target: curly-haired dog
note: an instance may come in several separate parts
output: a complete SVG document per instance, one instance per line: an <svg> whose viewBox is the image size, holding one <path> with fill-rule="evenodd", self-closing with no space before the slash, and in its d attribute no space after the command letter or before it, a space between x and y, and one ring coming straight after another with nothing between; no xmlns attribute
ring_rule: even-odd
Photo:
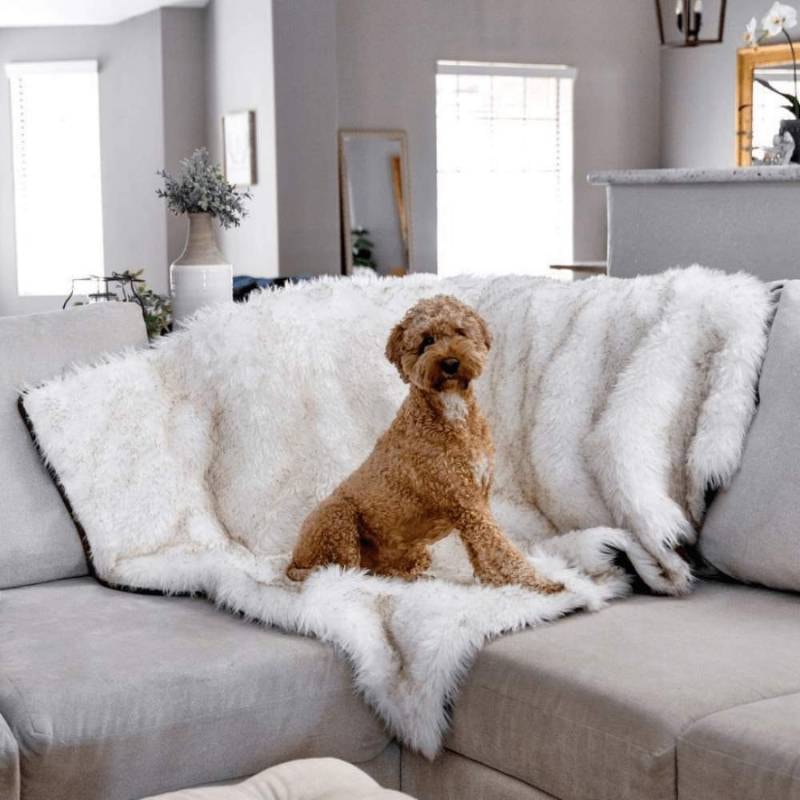
<svg viewBox="0 0 800 800"><path fill-rule="evenodd" d="M457 529L476 575L482 582L495 585L518 584L546 593L561 591L563 587L539 576L498 527L491 514L489 500L493 460L493 448L489 428L474 398L471 382L480 375L492 341L486 322L472 309L452 297L441 295L416 303L390 334L385 354L411 388L389 429L381 436L368 459L305 519L287 574L294 580L303 580L313 568L329 564L366 569L380 575L414 579L430 566L428 546Z"/></svg>

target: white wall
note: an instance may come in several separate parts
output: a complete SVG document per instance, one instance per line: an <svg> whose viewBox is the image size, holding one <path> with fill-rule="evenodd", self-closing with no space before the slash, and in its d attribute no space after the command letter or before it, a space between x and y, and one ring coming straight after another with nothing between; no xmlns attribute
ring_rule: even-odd
<svg viewBox="0 0 800 800"><path fill-rule="evenodd" d="M592 169L659 166L659 50L653 5L635 0L436 0L344 0L322 3L311 0L275 0L275 45L278 110L278 172L290 158L289 178L278 183L282 243L288 231L303 242L302 272L337 272L338 224L338 207L335 139L337 128L401 128L408 132L415 269L433 271L436 267L435 60L454 59L571 64L579 69L575 98L575 258L596 260L606 256L605 201L603 190L585 185L585 174ZM335 5L336 58L319 38L329 39L329 9ZM312 207L308 205L309 187L317 187ZM282 261L282 270L294 272L297 265ZM284 220L283 208L292 209L291 220ZM336 81L328 74L335 63ZM317 102L323 88L326 94L323 102Z"/></svg>
<svg viewBox="0 0 800 800"><path fill-rule="evenodd" d="M234 266L234 273L261 276L278 275L278 241L275 146L275 110L272 19L272 6L267 0L212 0L207 9L207 139L211 155L222 162L222 115L229 112L251 110L256 111L258 184L251 189L253 197L248 204L249 213L239 229L220 230L219 242L221 249Z"/></svg>
<svg viewBox="0 0 800 800"><path fill-rule="evenodd" d="M663 49L661 65L661 109L662 131L661 165L665 167L731 167L736 165L736 50L743 46L742 33L751 17L756 16L759 21L771 5L771 0L728 0L723 43L688 49ZM774 38L767 43L780 43L785 40ZM792 33L794 39L800 36L797 28Z"/></svg>

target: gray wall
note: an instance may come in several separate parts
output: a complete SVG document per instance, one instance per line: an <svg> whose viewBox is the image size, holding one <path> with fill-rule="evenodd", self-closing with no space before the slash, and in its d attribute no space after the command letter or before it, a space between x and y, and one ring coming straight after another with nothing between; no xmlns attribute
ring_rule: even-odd
<svg viewBox="0 0 800 800"><path fill-rule="evenodd" d="M433 271L436 267L435 62L440 59L566 63L579 68L575 98L575 258L603 259L606 242L604 191L586 185L585 174L592 169L659 166L659 49L652 5L638 0L558 0L335 0L275 0L275 59L282 270L333 273L339 270L337 177L335 140L337 127L405 129L408 134L415 269ZM286 236L301 241L302 257L289 264L284 258ZM330 9L335 7L336 53L329 52ZM329 74L335 64L338 81Z"/></svg>
<svg viewBox="0 0 800 800"><path fill-rule="evenodd" d="M204 143L205 115L203 96L203 11L194 9L163 9L110 26L0 29L0 64L17 61L97 59L99 63L99 89L105 271L145 268L145 278L160 294L168 291L168 265L178 251L182 235L180 221L169 220L163 202L154 195L159 180L154 173L166 165L175 168L178 158ZM14 237L13 168L10 122L9 85L4 75L0 75L0 210L0 315L56 309L61 303L52 298L16 298L16 258Z"/></svg>
<svg viewBox="0 0 800 800"><path fill-rule="evenodd" d="M161 39L163 78L164 137L164 167L171 172L177 171L181 160L198 148L205 146L207 139L207 116L205 82L206 48L206 13L205 9L171 8L161 9ZM167 218L167 244L166 263L171 263L179 256L185 243L186 221L170 213L165 206L164 211Z"/></svg>
<svg viewBox="0 0 800 800"><path fill-rule="evenodd" d="M338 87L336 43L336 4L334 0L273 0L274 28L277 182L281 275L339 273L341 260L338 185L337 130L338 126Z"/></svg>
<svg viewBox="0 0 800 800"><path fill-rule="evenodd" d="M661 109L662 131L661 167L733 167L736 162L736 50L743 45L742 36L745 26L753 15L759 20L771 6L771 0L728 0L723 43L688 49L663 49L661 65ZM766 43L781 43L781 39L775 37ZM796 39L800 34L797 28L792 33Z"/></svg>
<svg viewBox="0 0 800 800"><path fill-rule="evenodd" d="M265 0L212 0L207 9L207 138L210 151L215 159L222 161L222 117L225 113L246 110L256 110L258 184L251 189L253 197L248 204L249 214L238 229L220 230L219 242L221 249L234 266L234 273L264 276L278 275L275 143L275 114L272 18L271 4Z"/></svg>

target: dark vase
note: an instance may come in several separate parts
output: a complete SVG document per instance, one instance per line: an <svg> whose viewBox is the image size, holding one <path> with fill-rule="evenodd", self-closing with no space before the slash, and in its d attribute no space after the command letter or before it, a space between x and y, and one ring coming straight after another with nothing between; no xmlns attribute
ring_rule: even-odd
<svg viewBox="0 0 800 800"><path fill-rule="evenodd" d="M800 164L800 119L786 119L781 121L779 132L782 137L787 130L793 138L795 144L795 148L790 160L791 162Z"/></svg>

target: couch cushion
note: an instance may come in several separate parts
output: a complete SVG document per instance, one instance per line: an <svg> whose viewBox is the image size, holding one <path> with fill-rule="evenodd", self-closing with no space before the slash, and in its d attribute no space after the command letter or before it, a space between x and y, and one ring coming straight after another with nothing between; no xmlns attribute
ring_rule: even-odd
<svg viewBox="0 0 800 800"><path fill-rule="evenodd" d="M325 758L295 760L277 765L235 785L191 788L152 797L145 800L415 800L408 795L382 787L371 778L353 765L338 759Z"/></svg>
<svg viewBox="0 0 800 800"><path fill-rule="evenodd" d="M205 600L136 595L103 588L89 577L5 590L0 619L0 708L20 744L23 796L28 800L126 800L189 786L252 774L277 762L299 757L332 756L356 762L369 760L385 748L389 738L375 716L353 692L350 668L330 647L308 638L283 634L217 610Z"/></svg>
<svg viewBox="0 0 800 800"><path fill-rule="evenodd" d="M454 706L452 731L446 744L449 749L522 780L562 799L622 800L640 798L672 800L676 797L676 742L681 733L699 719L725 708L800 690L800 596L730 584L704 582L686 599L635 596L596 614L573 615L554 625L499 638L479 655Z"/></svg>
<svg viewBox="0 0 800 800"><path fill-rule="evenodd" d="M97 358L100 354L147 343L146 332L140 309L134 304L112 303L20 317L0 317L0 485L0 588L87 574L87 566L75 528L53 483L41 463L18 411L17 401L20 388L27 384L33 385L59 374L73 363Z"/></svg>
<svg viewBox="0 0 800 800"><path fill-rule="evenodd" d="M679 797L683 800L729 800L733 798L757 798L761 800L800 800L800 693L752 703L724 710L700 720L683 735L678 747Z"/></svg>
<svg viewBox="0 0 800 800"><path fill-rule="evenodd" d="M725 573L736 578L773 587L800 591L800 420L800 281L788 281L783 289L777 313L773 323L759 384L760 404L747 438L740 468L729 488L718 493L710 507L699 538L700 551L708 561Z"/></svg>

